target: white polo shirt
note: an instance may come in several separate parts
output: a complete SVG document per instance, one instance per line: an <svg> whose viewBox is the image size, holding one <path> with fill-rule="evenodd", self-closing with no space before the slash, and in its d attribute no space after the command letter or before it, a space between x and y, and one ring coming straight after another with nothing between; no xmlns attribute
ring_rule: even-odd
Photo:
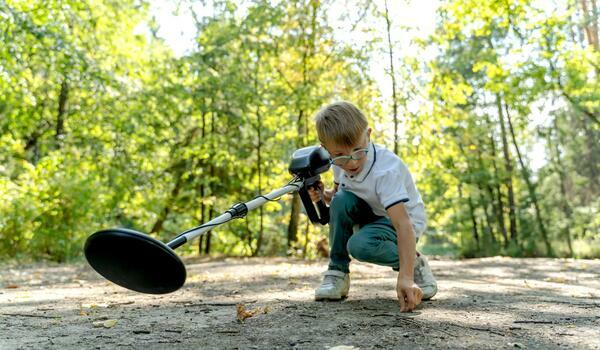
<svg viewBox="0 0 600 350"><path fill-rule="evenodd" d="M407 167L397 155L383 147L370 143L366 161L360 173L353 176L347 175L344 170L333 164L334 182L339 185L338 190L345 190L351 192L368 203L375 215L389 217L386 209L398 203L404 203L411 220L415 234L418 238L426 230L426 215L423 201L419 192Z"/></svg>

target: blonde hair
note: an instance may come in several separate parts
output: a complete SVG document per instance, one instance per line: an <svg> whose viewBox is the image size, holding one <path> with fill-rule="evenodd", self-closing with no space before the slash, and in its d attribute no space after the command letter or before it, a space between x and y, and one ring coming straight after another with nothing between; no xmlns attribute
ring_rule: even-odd
<svg viewBox="0 0 600 350"><path fill-rule="evenodd" d="M328 105L322 108L315 116L316 127L319 140L323 144L331 142L340 146L354 146L361 138L368 126L367 120L363 113L353 104L345 101L340 101Z"/></svg>

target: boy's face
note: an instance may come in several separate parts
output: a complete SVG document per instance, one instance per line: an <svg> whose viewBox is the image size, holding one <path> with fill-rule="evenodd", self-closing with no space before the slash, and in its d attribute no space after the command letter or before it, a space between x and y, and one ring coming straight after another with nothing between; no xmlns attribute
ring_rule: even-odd
<svg viewBox="0 0 600 350"><path fill-rule="evenodd" d="M329 153L332 159L337 157L344 156L349 156L355 152L363 149L368 148L370 137L371 132L371 128L368 128L364 134L361 139L351 146L343 146L330 142L322 144L322 145ZM349 160L343 165L339 165L347 174L352 175L356 175L360 173L364 167L368 157L364 156L363 158L357 160L353 159Z"/></svg>

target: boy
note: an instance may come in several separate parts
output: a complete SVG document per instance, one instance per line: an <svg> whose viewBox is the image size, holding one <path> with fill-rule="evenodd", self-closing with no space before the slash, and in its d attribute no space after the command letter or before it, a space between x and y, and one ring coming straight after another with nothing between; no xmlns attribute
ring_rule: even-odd
<svg viewBox="0 0 600 350"><path fill-rule="evenodd" d="M410 312L423 300L432 298L437 293L437 284L425 257L416 253L416 241L426 228L426 215L422 199L405 164L393 152L370 143L371 130L364 115L357 107L347 102L337 102L324 107L317 114L315 119L318 136L322 146L330 153L334 177L334 189L325 189L322 182L317 183L318 189L309 190L312 200L317 201L322 197L330 206L330 262L322 283L315 291L315 300L340 300L348 295L350 255L358 260L391 267L399 272L396 289L402 312Z"/></svg>

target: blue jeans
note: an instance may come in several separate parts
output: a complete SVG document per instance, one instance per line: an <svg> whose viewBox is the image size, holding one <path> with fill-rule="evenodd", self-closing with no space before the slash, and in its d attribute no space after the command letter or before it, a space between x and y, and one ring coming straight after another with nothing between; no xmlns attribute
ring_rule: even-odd
<svg viewBox="0 0 600 350"><path fill-rule="evenodd" d="M396 231L389 218L375 215L368 204L351 192L340 190L334 196L330 205L330 231L329 235L330 251L330 258L329 269L349 272L350 255L357 260L391 267L398 271L399 262ZM353 225L358 225L359 231L353 234Z"/></svg>

